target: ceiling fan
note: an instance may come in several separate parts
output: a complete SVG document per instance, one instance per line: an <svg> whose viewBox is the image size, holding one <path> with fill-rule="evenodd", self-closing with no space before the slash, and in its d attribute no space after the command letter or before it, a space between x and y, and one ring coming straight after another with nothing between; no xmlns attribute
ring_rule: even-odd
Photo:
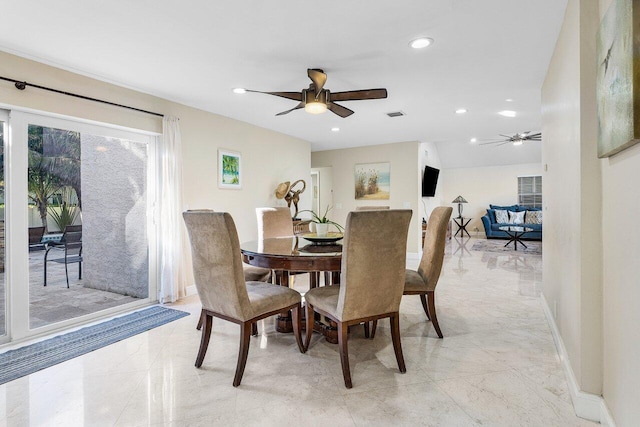
<svg viewBox="0 0 640 427"><path fill-rule="evenodd" d="M478 144L480 145L497 144L496 146L505 145L503 144L512 143L517 146L522 144L526 141L541 141L541 132L537 132L527 131L528 132L517 133L513 135L508 135L500 134L504 139L489 141Z"/></svg>
<svg viewBox="0 0 640 427"><path fill-rule="evenodd" d="M276 116L284 115L298 109L304 108L306 112L313 114L319 114L329 110L343 118L350 116L355 112L334 102L337 101L347 101L377 99L382 99L387 97L387 90L383 88L340 92L332 93L327 89L323 89L327 79L327 75L320 69L308 69L307 73L312 82L308 89L304 89L300 92L265 92L253 90L246 90L247 92L262 93L281 97L297 101L300 103L293 108L276 114Z"/></svg>

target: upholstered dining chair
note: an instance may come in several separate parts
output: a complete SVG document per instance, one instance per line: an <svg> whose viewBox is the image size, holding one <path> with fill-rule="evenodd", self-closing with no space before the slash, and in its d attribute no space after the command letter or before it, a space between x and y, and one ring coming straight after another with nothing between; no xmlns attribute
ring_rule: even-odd
<svg viewBox="0 0 640 427"><path fill-rule="evenodd" d="M263 268L251 266L243 263L243 268L244 280L247 282L251 281L270 282L271 280L271 270ZM201 330L204 318L204 311L200 317L198 321L196 329ZM208 209L199 209L195 210L189 210L186 212L214 212L214 210ZM252 328L252 335L257 335L257 328L255 323Z"/></svg>
<svg viewBox="0 0 640 427"><path fill-rule="evenodd" d="M264 207L262 208L256 208L256 212L258 228L258 238L262 240L263 239L279 237L293 236L294 232L293 223L290 210L286 207Z"/></svg>
<svg viewBox="0 0 640 427"><path fill-rule="evenodd" d="M310 289L305 295L306 307L306 330L305 351L309 346L313 330L314 310L337 323L340 356L345 386L351 389L352 383L348 359L347 330L349 326L382 318L390 317L393 347L400 372L406 372L401 346L399 324L399 307L403 292L406 261L406 248L408 228L412 214L411 210L377 210L373 211L355 211L348 214L346 222L341 264L341 281L339 286L327 286Z"/></svg>
<svg viewBox="0 0 640 427"><path fill-rule="evenodd" d="M442 269L448 224L452 213L452 207L435 207L429 218L421 260L417 271L406 269L405 276L404 295L419 295L426 315L431 322L439 338L444 338L437 319L435 304L435 290ZM374 320L370 335L373 340L375 336L376 322Z"/></svg>
<svg viewBox="0 0 640 427"><path fill-rule="evenodd" d="M216 317L239 324L241 328L239 354L233 384L235 388L240 385L245 367L250 343L251 327L256 321L269 317L285 310L292 310L294 335L300 352L304 352L300 328L301 295L295 290L263 282L245 282L243 273L240 246L234 221L228 212L184 212L183 216L189 235L191 246L195 283L203 308L204 317L201 341L195 364L196 368L202 365L209 343L212 326L212 318Z"/></svg>
<svg viewBox="0 0 640 427"><path fill-rule="evenodd" d="M361 210L385 210L390 209L390 206L358 206L357 205L356 210L360 211Z"/></svg>
<svg viewBox="0 0 640 427"><path fill-rule="evenodd" d="M256 212L258 228L258 237L260 240L265 239L283 237L287 237L295 235L293 221L291 217L291 213L288 207L264 207L260 208L256 208ZM275 270L274 274L279 275L283 272ZM290 274L294 275L302 273L293 271Z"/></svg>

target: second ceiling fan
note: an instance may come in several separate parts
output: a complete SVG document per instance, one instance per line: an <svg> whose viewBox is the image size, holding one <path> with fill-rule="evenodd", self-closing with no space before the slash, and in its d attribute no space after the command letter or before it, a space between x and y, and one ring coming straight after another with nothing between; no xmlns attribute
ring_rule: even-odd
<svg viewBox="0 0 640 427"><path fill-rule="evenodd" d="M494 140L481 143L478 145L498 144L495 146L498 146L510 143L514 145L522 145L526 141L541 141L541 132L536 132L529 131L525 132L519 133L512 135L499 134L503 139Z"/></svg>
<svg viewBox="0 0 640 427"><path fill-rule="evenodd" d="M327 75L320 69L308 69L307 73L312 82L308 89L304 89L300 92L266 92L246 89L247 92L262 93L299 101L299 104L288 110L275 114L279 116L287 114L295 110L303 108L308 112L314 114L318 114L329 110L339 116L344 118L351 115L355 112L334 102L337 101L347 101L377 99L382 99L387 97L387 90L383 88L362 90L347 91L332 93L328 89L324 89L324 85L327 80Z"/></svg>

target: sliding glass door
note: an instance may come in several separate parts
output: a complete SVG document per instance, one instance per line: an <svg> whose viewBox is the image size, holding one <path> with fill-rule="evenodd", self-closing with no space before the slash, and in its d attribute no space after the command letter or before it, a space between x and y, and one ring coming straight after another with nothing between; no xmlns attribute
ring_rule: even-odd
<svg viewBox="0 0 640 427"><path fill-rule="evenodd" d="M12 112L10 121L12 138L11 153L9 213L13 235L25 239L10 246L11 266L17 274L11 276L11 336L16 338L58 328L147 304L156 300L154 205L155 195L155 137L149 135L28 113Z"/></svg>

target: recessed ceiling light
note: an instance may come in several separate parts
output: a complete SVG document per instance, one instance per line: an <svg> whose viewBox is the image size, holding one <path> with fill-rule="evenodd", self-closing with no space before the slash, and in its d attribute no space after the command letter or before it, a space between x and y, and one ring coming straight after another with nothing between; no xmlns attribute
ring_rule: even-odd
<svg viewBox="0 0 640 427"><path fill-rule="evenodd" d="M505 117L509 117L511 118L516 117L517 113L515 111L509 110L504 110L497 113Z"/></svg>
<svg viewBox="0 0 640 427"><path fill-rule="evenodd" d="M421 49L427 47L433 43L433 39L424 37L425 38L419 38L414 40L410 42L409 46L415 49Z"/></svg>
<svg viewBox="0 0 640 427"><path fill-rule="evenodd" d="M509 98L505 99L506 102L513 102L513 99Z"/></svg>
<svg viewBox="0 0 640 427"><path fill-rule="evenodd" d="M235 88L234 87L233 92L237 94L242 94L246 93L246 89L242 88Z"/></svg>
<svg viewBox="0 0 640 427"><path fill-rule="evenodd" d="M460 108L455 111L456 114L462 114L467 113L467 109L463 108Z"/></svg>
<svg viewBox="0 0 640 427"><path fill-rule="evenodd" d="M470 141L471 143L475 143L477 142L477 138L473 137L475 138L471 138Z"/></svg>
<svg viewBox="0 0 640 427"><path fill-rule="evenodd" d="M334 132L339 132L340 130L340 128L338 127L335 127L331 128L331 131Z"/></svg>

